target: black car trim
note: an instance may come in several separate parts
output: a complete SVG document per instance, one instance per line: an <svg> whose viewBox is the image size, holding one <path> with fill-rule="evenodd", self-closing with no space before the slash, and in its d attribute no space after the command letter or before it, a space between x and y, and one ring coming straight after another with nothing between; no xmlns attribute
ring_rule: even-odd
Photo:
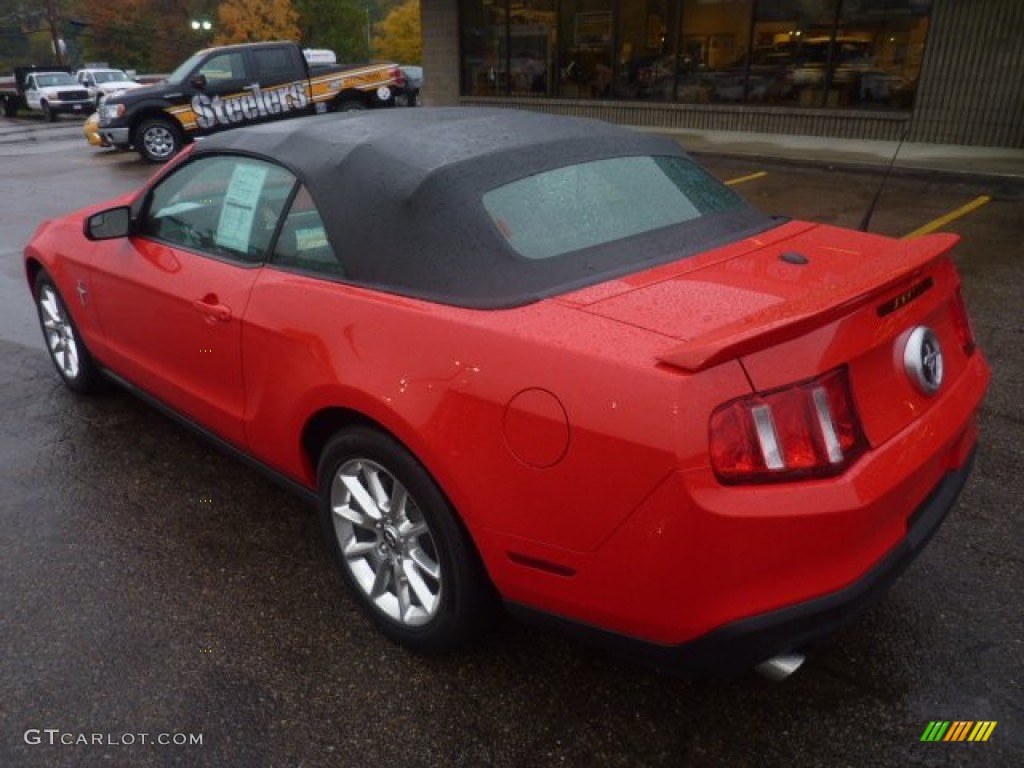
<svg viewBox="0 0 1024 768"><path fill-rule="evenodd" d="M861 577L846 587L823 596L728 624L683 644L665 645L623 635L547 613L516 603L506 602L507 609L519 618L578 637L615 654L638 660L669 671L690 676L722 676L738 674L778 654L799 651L839 630L884 593L909 565L933 535L954 505L971 472L977 448L960 468L949 471L928 497L909 517L906 536Z"/></svg>

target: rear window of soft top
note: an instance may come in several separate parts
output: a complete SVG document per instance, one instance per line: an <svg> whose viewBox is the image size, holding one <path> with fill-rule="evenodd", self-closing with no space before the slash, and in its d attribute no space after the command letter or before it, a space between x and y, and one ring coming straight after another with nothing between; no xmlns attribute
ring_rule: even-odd
<svg viewBox="0 0 1024 768"><path fill-rule="evenodd" d="M542 260L612 242L743 206L740 197L686 158L670 156L627 156L596 160L550 170L523 178L486 192L483 196L483 205L500 233L518 254L532 260Z"/></svg>

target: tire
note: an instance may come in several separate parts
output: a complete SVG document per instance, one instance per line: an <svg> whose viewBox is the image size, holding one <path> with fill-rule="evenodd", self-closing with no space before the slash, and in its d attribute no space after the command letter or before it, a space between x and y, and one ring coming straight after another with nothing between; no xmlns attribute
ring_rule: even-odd
<svg viewBox="0 0 1024 768"><path fill-rule="evenodd" d="M355 112L367 110L367 106L362 102L354 99L347 99L338 103L337 111L342 112Z"/></svg>
<svg viewBox="0 0 1024 768"><path fill-rule="evenodd" d="M57 118L57 114L53 111L47 102L43 101L41 104L41 108L43 115L45 121L50 122L55 122Z"/></svg>
<svg viewBox="0 0 1024 768"><path fill-rule="evenodd" d="M18 102L17 98L10 96L2 97L3 105L3 113L5 117L12 118L16 117L18 110Z"/></svg>
<svg viewBox="0 0 1024 768"><path fill-rule="evenodd" d="M396 440L373 428L357 427L340 431L328 442L320 458L317 477L322 530L334 560L363 609L387 637L411 649L421 651L449 650L466 643L476 632L491 603L490 585L471 541L450 504L424 467Z"/></svg>
<svg viewBox="0 0 1024 768"><path fill-rule="evenodd" d="M166 162L179 152L183 145L182 132L178 126L163 118L152 118L142 122L135 131L133 143L139 153L145 161L158 164Z"/></svg>
<svg viewBox="0 0 1024 768"><path fill-rule="evenodd" d="M49 275L41 271L35 279L34 295L41 327L50 357L58 373L68 388L80 394L88 394L101 389L102 379L60 294Z"/></svg>

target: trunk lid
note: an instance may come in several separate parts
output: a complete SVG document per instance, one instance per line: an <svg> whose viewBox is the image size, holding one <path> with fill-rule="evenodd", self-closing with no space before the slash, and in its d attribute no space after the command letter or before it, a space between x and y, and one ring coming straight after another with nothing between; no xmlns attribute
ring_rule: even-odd
<svg viewBox="0 0 1024 768"><path fill-rule="evenodd" d="M967 365L958 310L958 277L946 254L959 239L946 233L904 241L826 226L794 222L712 252L580 291L562 298L582 311L613 319L666 336L666 348L657 362L692 374L731 359L740 359L755 391L784 387L840 366L848 366L857 407L870 444L882 443L936 401ZM910 334L918 325L930 328L941 347L944 385L934 393L921 392L904 358L923 359Z"/></svg>

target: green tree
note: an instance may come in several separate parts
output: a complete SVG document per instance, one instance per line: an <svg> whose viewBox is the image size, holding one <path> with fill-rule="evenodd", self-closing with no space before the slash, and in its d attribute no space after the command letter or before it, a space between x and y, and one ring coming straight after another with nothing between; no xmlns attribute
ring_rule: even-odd
<svg viewBox="0 0 1024 768"><path fill-rule="evenodd" d="M339 61L346 62L365 60L370 57L367 32L369 20L374 13L373 5L359 0L294 0L298 11L302 46L309 48L326 48L334 51Z"/></svg>
<svg viewBox="0 0 1024 768"><path fill-rule="evenodd" d="M94 0L68 0L62 23L76 49L77 62L105 62L113 66L148 73L168 72L196 49L210 43L194 33L189 26L191 0L121 0L116 4L99 3Z"/></svg>
<svg viewBox="0 0 1024 768"><path fill-rule="evenodd" d="M42 65L55 63L52 45L52 37L48 22L47 5L36 0L0 0L0 74L7 75L14 66L33 64Z"/></svg>
<svg viewBox="0 0 1024 768"><path fill-rule="evenodd" d="M300 30L298 24L298 15L289 0L227 0L219 6L217 27L215 28L214 43L221 44L275 40L299 40Z"/></svg>
<svg viewBox="0 0 1024 768"><path fill-rule="evenodd" d="M419 0L407 0L392 10L377 26L377 34L374 38L374 53L379 56L405 64L420 64L422 57L422 39L420 5Z"/></svg>

